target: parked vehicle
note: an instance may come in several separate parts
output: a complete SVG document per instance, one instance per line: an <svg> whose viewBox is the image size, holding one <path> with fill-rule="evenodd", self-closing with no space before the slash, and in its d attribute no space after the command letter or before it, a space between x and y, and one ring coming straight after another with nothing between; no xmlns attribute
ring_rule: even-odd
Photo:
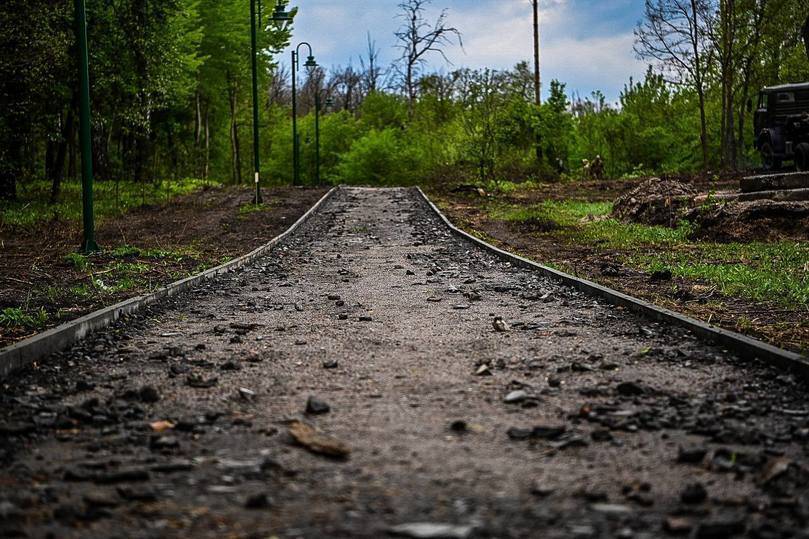
<svg viewBox="0 0 809 539"><path fill-rule="evenodd" d="M762 88L759 94L759 100L754 119L755 138L755 147L760 152L765 170L779 170L785 161L794 161L796 168L802 171L809 170L809 83L799 83Z"/></svg>

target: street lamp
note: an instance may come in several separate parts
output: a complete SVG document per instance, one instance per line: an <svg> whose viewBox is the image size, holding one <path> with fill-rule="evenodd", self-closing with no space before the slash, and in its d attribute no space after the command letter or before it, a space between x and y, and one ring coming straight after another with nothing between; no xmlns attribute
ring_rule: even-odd
<svg viewBox="0 0 809 539"><path fill-rule="evenodd" d="M296 74L299 69L300 47L307 46L309 54L304 65L310 71L318 67L313 54L311 45L306 42L301 42L292 52L292 113L293 135L293 185L298 185L300 178L300 145L299 136L297 130L297 105Z"/></svg>
<svg viewBox="0 0 809 539"><path fill-rule="evenodd" d="M272 15L271 19L275 24L284 29L290 24L292 20L292 16L290 12L286 11L286 4L287 2L283 0L279 0L276 5Z"/></svg>
<svg viewBox="0 0 809 539"><path fill-rule="evenodd" d="M91 118L89 88L89 67L86 12L84 0L75 0L75 18L79 57L80 109L80 132L82 173L83 240L81 250L85 253L91 253L99 250L94 234L93 172L92 162L91 129Z"/></svg>
<svg viewBox="0 0 809 539"><path fill-rule="evenodd" d="M257 206L262 203L262 199L260 185L260 160L259 137L259 123L258 90L257 53L256 4L256 0L250 0L251 18L251 56L252 78L253 130L254 175L255 187L255 193L254 201Z"/></svg>
<svg viewBox="0 0 809 539"><path fill-rule="evenodd" d="M257 19L256 0L250 0L251 22L251 66L252 70L253 134L254 174L255 190L254 201L256 205L261 204L262 200L260 181L260 157L259 124L258 83L257 54ZM286 11L286 4L285 0L279 0L276 4L272 18L273 22L284 28L292 21L292 15ZM261 26L261 5L259 0L258 23Z"/></svg>

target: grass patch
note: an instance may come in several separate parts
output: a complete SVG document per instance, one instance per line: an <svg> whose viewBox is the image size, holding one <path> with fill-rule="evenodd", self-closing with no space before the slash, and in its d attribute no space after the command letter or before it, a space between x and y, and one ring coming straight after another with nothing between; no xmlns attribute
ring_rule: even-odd
<svg viewBox="0 0 809 539"><path fill-rule="evenodd" d="M87 270L89 266L89 262L87 256L79 253L70 253L65 257L66 261L72 265L76 269L82 272Z"/></svg>
<svg viewBox="0 0 809 539"><path fill-rule="evenodd" d="M726 296L771 302L789 308L804 308L809 305L809 246L805 243L784 242L772 243L719 243L691 241L692 225L686 222L674 229L665 227L623 223L608 217L612 209L611 202L546 201L530 206L491 204L487 211L493 219L519 223L529 223L535 220L553 222L561 228L540 233L574 244L597 245L603 249L621 251L625 265L648 272L669 268L675 276L712 284Z"/></svg>
<svg viewBox="0 0 809 539"><path fill-rule="evenodd" d="M245 204L239 207L239 218L243 218L256 213L261 213L270 210L273 205L264 203L259 204L249 203L250 204Z"/></svg>
<svg viewBox="0 0 809 539"><path fill-rule="evenodd" d="M49 318L47 311L43 308L31 312L18 308L5 308L0 311L0 326L7 328L15 328L38 329L45 326Z"/></svg>
<svg viewBox="0 0 809 539"><path fill-rule="evenodd" d="M502 220L514 222L522 222L534 220L545 220L552 221L561 226L573 227L577 225L583 219L589 217L602 217L608 215L612 210L612 204L607 202L554 201L545 201L541 203L529 206L523 206L503 205L492 208L489 212L492 218Z"/></svg>
<svg viewBox="0 0 809 539"><path fill-rule="evenodd" d="M675 276L705 281L715 285L725 296L738 296L760 301L770 301L789 308L809 306L809 245L790 242L766 243L755 242L747 244L733 243L729 244L701 243L680 246L676 249L651 253L635 253L627 256L627 262L631 265L647 271L653 271L665 268L670 269Z"/></svg>
<svg viewBox="0 0 809 539"><path fill-rule="evenodd" d="M49 203L51 184L42 180L21 183L18 187L18 200L10 203L4 202L0 207L0 223L6 226L31 226L41 222L56 219L80 221L82 209L81 196L81 183L77 181L63 182L60 200L54 204ZM145 205L152 205L165 203L176 197L198 191L210 184L198 179L189 179L168 180L152 183L97 181L94 185L95 214L97 218L122 214L127 210Z"/></svg>

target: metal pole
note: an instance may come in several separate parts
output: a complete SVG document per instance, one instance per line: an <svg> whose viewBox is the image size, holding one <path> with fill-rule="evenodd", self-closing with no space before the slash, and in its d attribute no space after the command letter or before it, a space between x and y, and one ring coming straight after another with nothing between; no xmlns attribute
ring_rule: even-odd
<svg viewBox="0 0 809 539"><path fill-rule="evenodd" d="M91 118L89 88L89 57L88 52L86 12L84 0L75 0L75 17L79 56L80 108L80 138L82 171L83 240L81 248L82 252L87 253L98 251L99 248L95 240L94 227L93 174L92 161Z"/></svg>
<svg viewBox="0 0 809 539"><path fill-rule="evenodd" d="M297 127L297 108L296 85L297 57L297 53L293 49L292 54L292 115L293 137L293 186L298 185L299 175L299 163Z"/></svg>
<svg viewBox="0 0 809 539"><path fill-rule="evenodd" d="M541 83L540 60L540 44L539 21L539 0L532 0L533 8L533 19L534 41L534 73L535 95L535 103L537 106L541 105Z"/></svg>
<svg viewBox="0 0 809 539"><path fill-rule="evenodd" d="M535 95L535 104L538 109L541 105L541 87L540 54L539 0L532 0L533 12L534 50L534 73ZM541 135L537 131L535 139L535 152L538 166L542 162L543 156L541 141Z"/></svg>
<svg viewBox="0 0 809 539"><path fill-rule="evenodd" d="M315 179L318 186L321 184L320 173L320 122L319 124L321 108L320 92L319 89L315 95L315 120L316 156L315 154L316 164Z"/></svg>
<svg viewBox="0 0 809 539"><path fill-rule="evenodd" d="M262 203L260 184L259 114L258 95L257 47L256 16L256 0L251 0L250 4L251 12L251 42L252 52L251 56L252 72L252 89L253 111L253 140L255 193L254 201L257 205Z"/></svg>

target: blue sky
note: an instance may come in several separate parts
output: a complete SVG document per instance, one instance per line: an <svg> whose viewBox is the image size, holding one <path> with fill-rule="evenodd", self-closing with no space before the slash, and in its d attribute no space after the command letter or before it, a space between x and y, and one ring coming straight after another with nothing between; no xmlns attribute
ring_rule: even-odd
<svg viewBox="0 0 809 539"><path fill-rule="evenodd" d="M615 100L630 76L637 78L645 71L644 63L636 59L632 49L634 27L642 16L643 0L542 0L542 74L545 83L555 78L567 83L569 93L575 91L584 96L596 89L602 90L609 100ZM319 63L326 67L351 64L359 67L358 57L366 50L366 36L368 31L380 50L382 62L387 64L398 56L393 35L401 21L396 17L399 0L292 0L291 5L300 7L295 26L294 42L307 41L313 45ZM446 51L454 67L489 67L499 69L509 68L521 60L531 60L532 51L532 15L529 0L433 0L428 19L433 19L443 7L449 10L449 23L463 32L464 49L454 46ZM431 57L430 68L449 69L438 55Z"/></svg>

